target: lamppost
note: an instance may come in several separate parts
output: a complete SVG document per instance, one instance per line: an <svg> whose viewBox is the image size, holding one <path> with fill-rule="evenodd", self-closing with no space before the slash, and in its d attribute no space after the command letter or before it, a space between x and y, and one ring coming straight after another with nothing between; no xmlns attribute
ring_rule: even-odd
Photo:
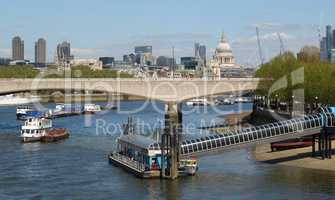
<svg viewBox="0 0 335 200"><path fill-rule="evenodd" d="M317 95L315 98L315 107L312 109L315 110L318 108L318 99L319 99Z"/></svg>
<svg viewBox="0 0 335 200"><path fill-rule="evenodd" d="M278 94L276 94L275 97L276 97L275 100L276 105L275 106L277 111L279 107L279 105Z"/></svg>
<svg viewBox="0 0 335 200"><path fill-rule="evenodd" d="M290 105L291 109L291 114L293 114L294 106L294 100L295 96L293 94L292 96L291 107Z"/></svg>

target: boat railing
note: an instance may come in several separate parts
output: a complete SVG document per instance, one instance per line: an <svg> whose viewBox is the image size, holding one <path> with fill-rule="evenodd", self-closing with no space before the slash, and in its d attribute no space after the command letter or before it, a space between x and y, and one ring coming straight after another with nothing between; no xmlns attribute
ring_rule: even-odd
<svg viewBox="0 0 335 200"><path fill-rule="evenodd" d="M144 172L145 170L145 165L142 163L134 160L129 157L122 155L118 153L113 153L112 155L114 159L115 159L122 163L127 165L132 168L133 168L141 172Z"/></svg>

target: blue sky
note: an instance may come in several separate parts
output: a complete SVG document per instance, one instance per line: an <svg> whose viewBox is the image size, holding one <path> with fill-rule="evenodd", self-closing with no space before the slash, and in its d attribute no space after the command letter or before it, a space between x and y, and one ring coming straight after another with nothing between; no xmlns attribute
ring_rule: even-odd
<svg viewBox="0 0 335 200"><path fill-rule="evenodd" d="M25 41L26 58L32 59L34 42L40 37L47 39L48 53L48 60L52 60L56 44L64 40L70 41L73 48L73 54L77 57L86 58L92 58L100 56L114 56L120 59L123 54L132 53L134 45L148 44L153 45L155 55L171 55L171 46L175 45L177 57L192 55L194 42L198 41L206 45L208 49L208 57L211 57L216 45L221 31L224 31L233 48L238 63L243 64L259 62L255 34L255 25L260 26L261 36L265 57L268 59L279 52L279 42L277 38L277 32L282 35L286 49L296 51L306 44L318 44L318 27L328 24L335 24L335 1L331 0L314 1L310 0L299 1L285 0L255 0L251 1L241 0L228 1L224 0L144 0L136 1L96 0L92 1L76 0L34 0L30 1L22 0L1 0L0 35L0 57L10 56L11 38L16 35L21 36Z"/></svg>

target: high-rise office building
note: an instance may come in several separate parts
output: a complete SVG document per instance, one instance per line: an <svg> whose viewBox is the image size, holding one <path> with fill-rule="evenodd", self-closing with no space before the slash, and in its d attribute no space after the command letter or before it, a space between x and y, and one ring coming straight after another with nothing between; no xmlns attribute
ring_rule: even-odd
<svg viewBox="0 0 335 200"><path fill-rule="evenodd" d="M194 50L195 54L194 54L196 59L199 61L198 63L203 66L206 66L206 46L204 45L200 45L199 43L195 43Z"/></svg>
<svg viewBox="0 0 335 200"><path fill-rule="evenodd" d="M198 58L200 55L200 44L199 43L195 43L194 48L194 57Z"/></svg>
<svg viewBox="0 0 335 200"><path fill-rule="evenodd" d="M17 60L24 60L24 41L18 36L17 36L12 39L12 58L14 61Z"/></svg>
<svg viewBox="0 0 335 200"><path fill-rule="evenodd" d="M123 62L129 64L129 65L133 65L136 61L136 57L135 54L131 53L132 54L127 55L129 54L123 56Z"/></svg>
<svg viewBox="0 0 335 200"><path fill-rule="evenodd" d="M152 54L152 46L136 46L135 49L135 54L142 54L147 53Z"/></svg>
<svg viewBox="0 0 335 200"><path fill-rule="evenodd" d="M57 45L57 47L55 55L55 63L58 64L62 64L69 63L72 59L73 61L73 56L71 54L71 46L69 42L65 42L65 41L60 44Z"/></svg>
<svg viewBox="0 0 335 200"><path fill-rule="evenodd" d="M333 49L333 31L331 26L329 25L327 26L326 27L326 44L328 55L328 59L330 59L331 50Z"/></svg>
<svg viewBox="0 0 335 200"><path fill-rule="evenodd" d="M99 60L100 61L102 62L104 68L109 68L113 66L115 61L115 58L113 57L100 57Z"/></svg>
<svg viewBox="0 0 335 200"><path fill-rule="evenodd" d="M328 61L332 63L335 63L335 50L334 52L335 46L335 30L332 29L332 26L328 25L326 27L326 35L322 39L320 42L320 60L323 61Z"/></svg>
<svg viewBox="0 0 335 200"><path fill-rule="evenodd" d="M206 61L206 56L207 58L206 51L206 46L204 45L200 45L199 50L199 56L205 63Z"/></svg>
<svg viewBox="0 0 335 200"><path fill-rule="evenodd" d="M154 59L152 55L152 46L137 46L135 47L136 63L142 66L149 66L154 64Z"/></svg>
<svg viewBox="0 0 335 200"><path fill-rule="evenodd" d="M39 66L44 66L46 63L46 40L42 38L40 38L35 44L35 64Z"/></svg>

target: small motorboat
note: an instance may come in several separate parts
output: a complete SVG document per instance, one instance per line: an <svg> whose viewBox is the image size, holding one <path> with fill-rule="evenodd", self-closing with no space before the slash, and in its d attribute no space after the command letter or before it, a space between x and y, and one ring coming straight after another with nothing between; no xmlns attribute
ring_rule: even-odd
<svg viewBox="0 0 335 200"><path fill-rule="evenodd" d="M205 98L195 98L197 99L193 99L191 100L186 102L186 105L189 106L206 106L210 105L209 101Z"/></svg>
<svg viewBox="0 0 335 200"><path fill-rule="evenodd" d="M180 160L178 169L179 171L188 175L192 175L191 176L195 175L198 170L198 164L196 159L186 159L184 160Z"/></svg>
<svg viewBox="0 0 335 200"><path fill-rule="evenodd" d="M92 104L85 104L84 107L83 114L95 114L99 112L101 112L102 109L101 109L100 105Z"/></svg>

